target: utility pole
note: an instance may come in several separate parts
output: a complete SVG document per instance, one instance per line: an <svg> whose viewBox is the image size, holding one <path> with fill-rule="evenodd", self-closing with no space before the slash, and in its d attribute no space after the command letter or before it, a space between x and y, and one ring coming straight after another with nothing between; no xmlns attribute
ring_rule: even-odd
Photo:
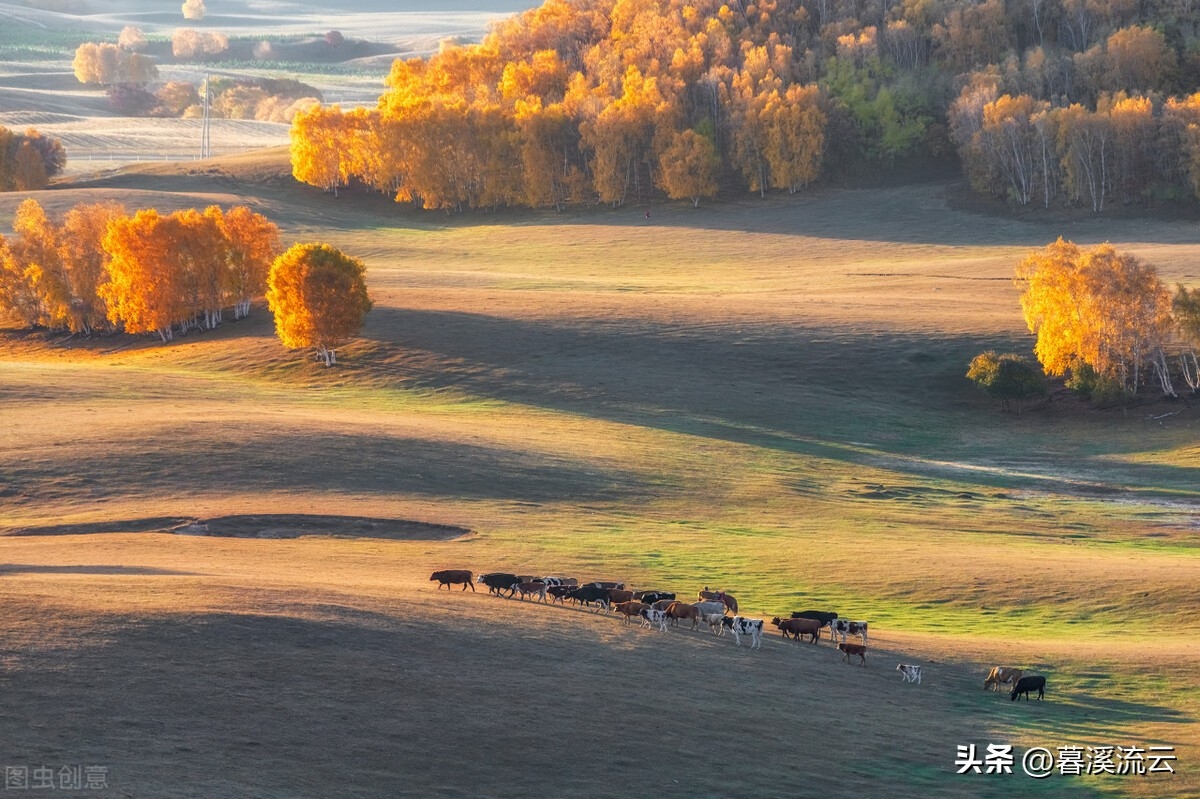
<svg viewBox="0 0 1200 799"><path fill-rule="evenodd" d="M209 158L211 155L210 124L210 107L209 74L205 73L203 84L203 90L202 107L203 111L202 120L202 133L200 158Z"/></svg>

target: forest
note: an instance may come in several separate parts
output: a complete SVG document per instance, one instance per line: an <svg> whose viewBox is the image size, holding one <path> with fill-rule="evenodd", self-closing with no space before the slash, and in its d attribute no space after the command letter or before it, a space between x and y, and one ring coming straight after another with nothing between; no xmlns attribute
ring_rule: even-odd
<svg viewBox="0 0 1200 799"><path fill-rule="evenodd" d="M1023 206L1104 209L1115 205L1194 202L1200 194L1200 29L1195 0L881 0L642 1L629 0L551 0L499 24L477 45L448 44L431 57L395 61L375 108L313 107L295 116L291 135L294 177L331 192L353 180L425 208L564 207L571 204L644 202L656 196L702 202L724 191L796 191L814 182L843 183L905 167L959 163L974 190Z"/></svg>

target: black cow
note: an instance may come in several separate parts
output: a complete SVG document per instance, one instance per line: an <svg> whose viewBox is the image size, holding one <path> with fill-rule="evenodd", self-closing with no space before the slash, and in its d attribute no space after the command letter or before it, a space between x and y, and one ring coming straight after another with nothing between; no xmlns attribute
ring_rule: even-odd
<svg viewBox="0 0 1200 799"><path fill-rule="evenodd" d="M1024 694L1026 701L1029 701L1029 692L1033 690L1038 690L1038 701L1043 699L1046 680L1045 676L1037 675L1031 675L1020 678L1010 693L1010 700L1015 701L1019 695Z"/></svg>
<svg viewBox="0 0 1200 799"><path fill-rule="evenodd" d="M489 592L498 595L504 590L508 590L508 597L512 597L515 589L515 585L520 582L517 575L509 573L487 573L479 576L478 581L488 586Z"/></svg>
<svg viewBox="0 0 1200 799"><path fill-rule="evenodd" d="M662 600L672 600L676 599L676 594L672 592L658 591L639 591L634 593L634 599L643 603L653 605L653 603Z"/></svg>
<svg viewBox="0 0 1200 799"><path fill-rule="evenodd" d="M834 620L838 618L837 612L830 612L811 610L804 610L806 611L792 612L791 618L800 618L813 619L819 621L822 626L827 626Z"/></svg>
<svg viewBox="0 0 1200 799"><path fill-rule="evenodd" d="M594 602L603 603L607 601L610 589L606 587L601 587L593 583L575 588L567 593L566 597L583 604L588 605Z"/></svg>

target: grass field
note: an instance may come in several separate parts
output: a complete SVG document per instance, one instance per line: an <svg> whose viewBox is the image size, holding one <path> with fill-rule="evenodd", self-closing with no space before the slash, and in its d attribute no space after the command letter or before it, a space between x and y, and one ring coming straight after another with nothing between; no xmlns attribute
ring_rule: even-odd
<svg viewBox="0 0 1200 799"><path fill-rule="evenodd" d="M111 789L126 796L518 796L533 786L591 796L1200 796L1197 671L1200 664L1197 409L1190 400L1096 411L1066 396L1021 415L1003 414L962 376L981 349L1030 351L1011 277L1017 259L1061 234L1086 243L1108 239L1154 263L1167 280L1194 283L1200 246L1191 221L1074 219L1040 223L956 211L939 184L689 208L457 216L405 213L385 200L349 194L336 199L290 183L279 151L187 167L148 165L36 195L50 209L111 196L141 208L248 202L283 225L286 241L322 239L366 260L376 309L333 371L278 346L266 311L168 346L128 338L62 339L9 332L0 359L0 527L0 613L6 634L0 649L0 761L12 764L107 763ZM707 584L737 594L745 614L767 618L811 606L872 622L867 669L842 664L826 640L816 647L768 637L760 653L688 630L654 634L570 608L529 607L472 592L438 595L428 572L456 567L570 574L690 593ZM957 744L1176 746L1175 776L955 775ZM979 690L988 666L1017 665L1049 676L1046 702L1019 703ZM897 662L924 665L922 686L901 684ZM166 532L194 520L211 522L209 537ZM1 197L0 221L22 198Z"/></svg>

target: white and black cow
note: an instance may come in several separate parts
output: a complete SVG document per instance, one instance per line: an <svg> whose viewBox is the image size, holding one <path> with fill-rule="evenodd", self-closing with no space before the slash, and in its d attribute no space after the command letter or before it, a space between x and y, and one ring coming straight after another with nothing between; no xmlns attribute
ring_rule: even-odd
<svg viewBox="0 0 1200 799"><path fill-rule="evenodd" d="M752 638L751 648L761 648L761 644L764 624L763 620L736 616L732 617L724 617L721 624L730 630L734 637L736 645L740 646L740 635L748 635Z"/></svg>
<svg viewBox="0 0 1200 799"><path fill-rule="evenodd" d="M839 635L841 642L845 644L847 635L860 635L863 645L867 645L868 627L868 622L864 621L851 621L836 619L829 622L831 634L836 643Z"/></svg>
<svg viewBox="0 0 1200 799"><path fill-rule="evenodd" d="M671 592L652 590L638 591L634 593L634 599L651 605L661 600L674 600L676 596L675 592Z"/></svg>
<svg viewBox="0 0 1200 799"><path fill-rule="evenodd" d="M899 664L896 669L902 674L904 682L913 682L917 684L921 684L922 669L920 665Z"/></svg>
<svg viewBox="0 0 1200 799"><path fill-rule="evenodd" d="M642 622L642 626L653 628L656 624L661 632L667 631L666 611L652 608L646 608L641 611Z"/></svg>

